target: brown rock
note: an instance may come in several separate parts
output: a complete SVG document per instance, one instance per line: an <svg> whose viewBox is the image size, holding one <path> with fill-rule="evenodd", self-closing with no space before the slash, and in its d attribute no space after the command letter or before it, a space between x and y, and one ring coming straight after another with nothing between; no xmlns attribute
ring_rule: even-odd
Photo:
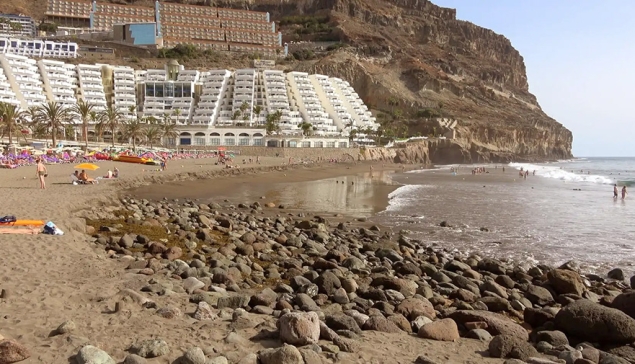
<svg viewBox="0 0 635 364"><path fill-rule="evenodd" d="M173 319L181 316L181 312L179 308L173 307L168 306L168 307L161 308L156 311L157 315L167 319Z"/></svg>
<svg viewBox="0 0 635 364"><path fill-rule="evenodd" d="M320 321L316 312L294 312L292 313L288 313L280 317L277 324L280 331L280 339L282 342L294 345L305 345L317 343L320 336Z"/></svg>
<svg viewBox="0 0 635 364"><path fill-rule="evenodd" d="M401 332L398 326L393 322L380 315L372 315L364 324L362 328L365 330L370 330L384 332L393 333L397 333Z"/></svg>
<svg viewBox="0 0 635 364"><path fill-rule="evenodd" d="M479 329L487 329L488 326L486 322L478 321L476 322L468 322L464 323L464 325L468 330Z"/></svg>
<svg viewBox="0 0 635 364"><path fill-rule="evenodd" d="M168 249L164 244L157 242L151 242L149 246L148 247L148 252L154 255L158 254L162 254L168 250Z"/></svg>
<svg viewBox="0 0 635 364"><path fill-rule="evenodd" d="M399 314L395 314L388 317L388 320L392 321L398 327L402 330L408 333L412 333L412 327L410 323L403 315Z"/></svg>
<svg viewBox="0 0 635 364"><path fill-rule="evenodd" d="M182 249L178 247L171 247L164 253L164 257L169 260L174 260L179 259L182 255Z"/></svg>
<svg viewBox="0 0 635 364"><path fill-rule="evenodd" d="M0 364L7 364L16 363L25 360L31 356L31 355L27 348L21 344L14 340L5 339L5 340L0 341Z"/></svg>
<svg viewBox="0 0 635 364"><path fill-rule="evenodd" d="M547 277L551 285L558 294L575 294L581 297L585 289L583 281L579 274L575 272L570 270L559 269L555 269L547 272Z"/></svg>
<svg viewBox="0 0 635 364"><path fill-rule="evenodd" d="M459 333L458 328L455 321L451 319L446 318L446 319L439 320L425 325L420 328L418 332L418 336L422 338L435 340L442 341L453 341L459 339Z"/></svg>
<svg viewBox="0 0 635 364"><path fill-rule="evenodd" d="M496 313L485 311L476 310L472 311L462 310L457 310L448 316L458 323L475 322L485 322L487 325L487 330L490 334L495 335L505 334L517 337L522 340L527 341L529 338L528 332L524 328L505 316Z"/></svg>
<svg viewBox="0 0 635 364"><path fill-rule="evenodd" d="M410 320L413 320L420 316L425 316L433 320L436 316L436 313L432 304L426 299L411 298L407 298L400 303L397 307L396 312L401 314Z"/></svg>

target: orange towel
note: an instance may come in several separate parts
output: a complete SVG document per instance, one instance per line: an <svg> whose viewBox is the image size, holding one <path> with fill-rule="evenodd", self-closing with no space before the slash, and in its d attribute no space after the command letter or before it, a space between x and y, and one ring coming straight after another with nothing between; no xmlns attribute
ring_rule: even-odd
<svg viewBox="0 0 635 364"><path fill-rule="evenodd" d="M4 228L0 228L0 234L38 234L41 232L39 228L31 229L18 229Z"/></svg>

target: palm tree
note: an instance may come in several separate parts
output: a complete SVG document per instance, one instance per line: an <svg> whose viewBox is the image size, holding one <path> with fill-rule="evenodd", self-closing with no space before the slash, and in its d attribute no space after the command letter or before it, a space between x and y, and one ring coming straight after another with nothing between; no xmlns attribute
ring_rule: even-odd
<svg viewBox="0 0 635 364"><path fill-rule="evenodd" d="M177 109L179 108L175 109L174 109L172 113L175 117L176 118L176 122L178 125L179 119L182 113L181 109Z"/></svg>
<svg viewBox="0 0 635 364"><path fill-rule="evenodd" d="M12 144L12 139L13 131L16 131L18 128L18 122L22 117L24 112L19 110L19 107L16 105L2 102L0 105L0 110L1 124L3 131L3 138L6 131L8 134L9 140L9 144Z"/></svg>
<svg viewBox="0 0 635 364"><path fill-rule="evenodd" d="M91 123L94 124L95 131L96 135L96 140L98 143L100 139L103 135L104 126L103 119L104 121L103 114L95 111L91 111L89 116L90 120Z"/></svg>
<svg viewBox="0 0 635 364"><path fill-rule="evenodd" d="M305 121L298 125L302 131L303 136L310 136L313 129L313 125L312 124Z"/></svg>
<svg viewBox="0 0 635 364"><path fill-rule="evenodd" d="M72 112L78 114L82 122L82 137L84 141L85 145L85 151L88 150L88 126L91 119L91 113L93 112L94 104L88 102L83 99L79 99L77 103L72 107Z"/></svg>
<svg viewBox="0 0 635 364"><path fill-rule="evenodd" d="M164 138L170 139L174 139L178 136L178 132L177 127L175 124L164 124L161 131L161 137Z"/></svg>
<svg viewBox="0 0 635 364"><path fill-rule="evenodd" d="M280 130L280 128L279 123L282 117L282 113L279 109L275 112L267 115L266 119L266 123L265 127L267 135L271 135L275 132L281 131Z"/></svg>
<svg viewBox="0 0 635 364"><path fill-rule="evenodd" d="M149 145L151 149L152 149L154 142L159 141L161 137L162 132L161 128L158 127L154 125L150 125L144 129L144 134L146 141Z"/></svg>
<svg viewBox="0 0 635 364"><path fill-rule="evenodd" d="M123 115L115 106L109 105L102 113L103 121L105 124L104 126L111 131L112 139L112 145L114 148L115 142L115 138L116 134L115 133L123 119Z"/></svg>
<svg viewBox="0 0 635 364"><path fill-rule="evenodd" d="M256 105L253 109L253 113L256 115L256 119L259 119L259 117L262 111L262 107L260 105Z"/></svg>
<svg viewBox="0 0 635 364"><path fill-rule="evenodd" d="M64 124L72 122L72 115L69 108L67 108L55 101L51 101L38 106L38 114L37 120L45 124L51 131L52 146L55 148L57 144L57 134L59 129L63 127Z"/></svg>
<svg viewBox="0 0 635 364"><path fill-rule="evenodd" d="M133 118L126 121L123 126L123 133L125 137L132 139L133 151L136 151L136 142L137 138L141 138L144 134L145 124L138 118Z"/></svg>

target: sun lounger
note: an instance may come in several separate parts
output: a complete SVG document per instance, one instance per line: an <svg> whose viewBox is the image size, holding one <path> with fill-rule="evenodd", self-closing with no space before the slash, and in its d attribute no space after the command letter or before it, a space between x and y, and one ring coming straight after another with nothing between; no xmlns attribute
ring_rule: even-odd
<svg viewBox="0 0 635 364"><path fill-rule="evenodd" d="M87 184L86 182L79 179L73 174L71 174L71 183L74 185L83 184Z"/></svg>

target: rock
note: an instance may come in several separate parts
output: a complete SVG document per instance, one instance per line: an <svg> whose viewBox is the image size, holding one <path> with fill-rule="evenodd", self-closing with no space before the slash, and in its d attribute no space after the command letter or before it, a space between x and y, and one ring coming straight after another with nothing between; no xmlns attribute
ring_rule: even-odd
<svg viewBox="0 0 635 364"><path fill-rule="evenodd" d="M424 298L420 299L416 298L405 298L396 308L396 312L401 314L410 320L413 320L420 316L425 316L431 319L433 319L437 316L433 306L430 301Z"/></svg>
<svg viewBox="0 0 635 364"><path fill-rule="evenodd" d="M422 338L435 340L442 341L451 341L458 340L460 336L459 335L458 328L454 320L446 318L427 324L420 328L418 332L418 336Z"/></svg>
<svg viewBox="0 0 635 364"><path fill-rule="evenodd" d="M617 280L622 281L626 280L625 279L625 275L622 269L616 268L608 272L608 278Z"/></svg>
<svg viewBox="0 0 635 364"><path fill-rule="evenodd" d="M206 357L202 349L198 347L193 347L188 350L180 359L179 364L206 364Z"/></svg>
<svg viewBox="0 0 635 364"><path fill-rule="evenodd" d="M219 356L217 357L211 358L206 361L206 364L229 364L229 362L227 358L223 356Z"/></svg>
<svg viewBox="0 0 635 364"><path fill-rule="evenodd" d="M424 316L420 316L411 322L411 325L414 332L418 332L419 329L423 326L432 322L428 317Z"/></svg>
<svg viewBox="0 0 635 364"><path fill-rule="evenodd" d="M14 340L6 339L1 341L0 342L0 363L5 364L9 364L19 362L28 359L31 355L29 351L26 347ZM115 364L114 360L113 360L108 357L111 361L109 362L106 361L98 363L109 364ZM83 362L78 364L85 364Z"/></svg>
<svg viewBox="0 0 635 364"><path fill-rule="evenodd" d="M164 318L169 319L173 319L181 316L182 314L180 310L176 307L168 306L169 307L164 307L157 310L156 314Z"/></svg>
<svg viewBox="0 0 635 364"><path fill-rule="evenodd" d="M568 345L569 343L568 339L564 333L560 331L554 330L556 331L542 331L538 332L536 338L536 342L544 341L554 346Z"/></svg>
<svg viewBox="0 0 635 364"><path fill-rule="evenodd" d="M574 351L565 351L561 352L558 356L559 359L565 360L566 364L573 364L579 359L583 359L583 357L581 352L577 350L572 350Z"/></svg>
<svg viewBox="0 0 635 364"><path fill-rule="evenodd" d="M547 311L543 309L537 309L530 307L528 307L523 311L524 321L533 327L538 327L542 326L547 322L551 321L556 317L552 312Z"/></svg>
<svg viewBox="0 0 635 364"><path fill-rule="evenodd" d="M630 317L635 319L635 291L630 291L622 293L615 297L611 304L611 307L621 311L630 316Z"/></svg>
<svg viewBox="0 0 635 364"><path fill-rule="evenodd" d="M127 356L124 361L123 364L146 364L147 362L147 360L139 356L134 354L131 354Z"/></svg>
<svg viewBox="0 0 635 364"><path fill-rule="evenodd" d="M487 297L482 297L479 301L485 304L488 308L488 310L494 312L509 311L511 310L511 306L508 300L501 297L497 297L489 296Z"/></svg>
<svg viewBox="0 0 635 364"><path fill-rule="evenodd" d="M304 364L304 360L299 350L295 346L289 345L285 345L279 348L265 349L258 352L258 357L259 363L264 364Z"/></svg>
<svg viewBox="0 0 635 364"><path fill-rule="evenodd" d="M57 328L56 332L59 334L65 334L73 332L76 330L76 325L73 320L68 320L63 323Z"/></svg>
<svg viewBox="0 0 635 364"><path fill-rule="evenodd" d="M138 355L144 358L153 358L158 357L169 354L169 348L167 344L164 340L160 339L151 339L135 343L131 348L132 351Z"/></svg>
<svg viewBox="0 0 635 364"><path fill-rule="evenodd" d="M300 312L296 313L286 313L280 317L277 324L280 332L280 340L284 343L295 345L305 345L317 343L320 336L320 324L318 315L314 312Z"/></svg>
<svg viewBox="0 0 635 364"><path fill-rule="evenodd" d="M258 305L267 306L271 305L276 301L278 297L276 292L269 288L266 288L256 295L252 296L249 304L253 307Z"/></svg>
<svg viewBox="0 0 635 364"><path fill-rule="evenodd" d="M166 260L167 259L171 261L178 259L182 256L182 249L179 247L169 247L163 254Z"/></svg>
<svg viewBox="0 0 635 364"><path fill-rule="evenodd" d="M558 294L575 294L581 297L585 290L584 283L582 279L579 274L573 271L569 270L557 269L553 269L546 274L550 284L553 288Z"/></svg>
<svg viewBox="0 0 635 364"><path fill-rule="evenodd" d="M473 329L468 332L467 337L469 338L478 340L483 341L488 341L492 339L492 337L490 333L483 329Z"/></svg>
<svg viewBox="0 0 635 364"><path fill-rule="evenodd" d="M106 352L94 346L90 345L86 345L80 349L78 353L75 357L75 361L79 364L116 364L115 360L110 357ZM1 359L0 363L4 363ZM11 363L10 361L6 363Z"/></svg>
<svg viewBox="0 0 635 364"><path fill-rule="evenodd" d="M364 323L363 328L365 330L370 330L383 332L394 333L398 333L402 330L393 322L380 315L373 315Z"/></svg>
<svg viewBox="0 0 635 364"><path fill-rule="evenodd" d="M538 286L531 284L529 284L525 293L526 298L534 304L542 306L548 305L554 302L553 295L546 288Z"/></svg>
<svg viewBox="0 0 635 364"><path fill-rule="evenodd" d="M360 344L352 340L343 338L338 336L333 340L333 342L339 349L340 350L344 352L353 353L358 352L360 348Z"/></svg>
<svg viewBox="0 0 635 364"><path fill-rule="evenodd" d="M416 359L414 363L415 364L439 364L439 363L434 361L431 359L430 359L424 355L419 355Z"/></svg>
<svg viewBox="0 0 635 364"><path fill-rule="evenodd" d="M234 295L232 296L220 297L217 302L217 308L219 309L226 308L230 308L234 309L239 308L243 308L247 306L250 300L250 296L242 295Z"/></svg>
<svg viewBox="0 0 635 364"><path fill-rule="evenodd" d="M521 326L512 321L508 318L499 314L486 311L473 311L459 310L450 314L449 317L459 323L463 324L467 322L485 322L487 325L487 331L493 335L509 335L514 336L524 341L528 340L529 336L526 330Z"/></svg>
<svg viewBox="0 0 635 364"><path fill-rule="evenodd" d="M347 292L345 288L339 287L334 293L332 298L335 303L342 304L346 304L350 302Z"/></svg>
<svg viewBox="0 0 635 364"><path fill-rule="evenodd" d="M571 336L591 342L602 342L614 344L625 343L630 343L635 341L635 320L619 310L602 306L585 299L581 299L570 304L559 311L554 320L556 328Z"/></svg>
<svg viewBox="0 0 635 364"><path fill-rule="evenodd" d="M198 320L203 321L212 321L217 319L218 318L217 314L213 311L211 306L206 302L204 301L200 301L197 306L196 310L194 313L193 317Z"/></svg>
<svg viewBox="0 0 635 364"><path fill-rule="evenodd" d="M196 290L205 287L205 284L196 278L194 277L189 277L183 281L183 287L188 294L192 293Z"/></svg>
<svg viewBox="0 0 635 364"><path fill-rule="evenodd" d="M517 337L509 335L497 335L489 342L489 350L490 356L497 358L513 358L525 361L531 357L538 356L538 353L532 345L525 341Z"/></svg>
<svg viewBox="0 0 635 364"><path fill-rule="evenodd" d="M329 296L333 295L337 289L341 287L341 283L338 277L334 274L332 272L326 271L315 280L315 283L318 287L320 293L323 293Z"/></svg>
<svg viewBox="0 0 635 364"><path fill-rule="evenodd" d="M256 237L253 233L249 232L248 232L244 234L240 237L240 239L241 241L247 244L253 244L255 241L256 243Z"/></svg>
<svg viewBox="0 0 635 364"><path fill-rule="evenodd" d="M354 318L350 316L342 314L338 314L336 315L332 315L326 316L325 321L326 325L334 330L348 330L356 333L357 334L361 334L362 331L358 324Z"/></svg>

